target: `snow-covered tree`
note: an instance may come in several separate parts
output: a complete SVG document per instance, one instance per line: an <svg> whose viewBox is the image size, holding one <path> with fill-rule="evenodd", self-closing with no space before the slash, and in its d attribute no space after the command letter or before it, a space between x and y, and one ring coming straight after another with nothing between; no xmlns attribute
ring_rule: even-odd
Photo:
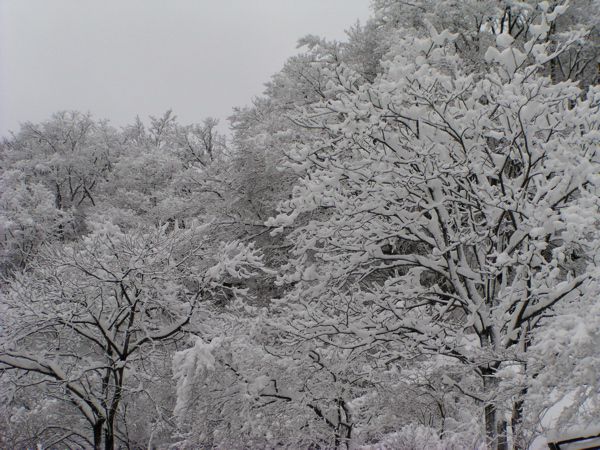
<svg viewBox="0 0 600 450"><path fill-rule="evenodd" d="M72 215L57 208L54 201L54 195L43 183L27 181L27 177L20 170L5 170L0 177L0 252L0 273L6 275L12 270L23 268L32 258L41 244L54 240L72 223Z"/></svg>
<svg viewBox="0 0 600 450"><path fill-rule="evenodd" d="M44 436L38 436L39 442L52 442L56 436L71 427L96 448L113 449L120 441L124 442L128 433L125 421L130 400L137 402L142 398L154 399L157 380L153 375L161 371L152 368L168 359L173 345L185 337L192 317L217 297L233 290L223 282L224 277L249 277L260 264L260 256L250 247L234 243L217 248L206 239L205 227L169 230L165 226L155 229L142 229L123 232L113 224L98 224L92 233L75 243L44 249L24 274L16 275L2 295L0 333L0 369L3 383L13 383L22 390L27 385L46 401L57 401L75 417L46 428ZM11 404L18 409L26 397L13 397ZM149 418L156 419L150 410Z"/></svg>
<svg viewBox="0 0 600 450"><path fill-rule="evenodd" d="M556 82L568 79L580 82L586 87L597 82L599 73L597 65L600 54L600 3L596 0L573 0L568 3L532 0L515 2L511 0L469 0L458 2L450 0L420 0L408 2L396 0L373 0L374 16L369 26L382 33L391 34L399 30L415 35L426 35L431 25L440 30L446 29L456 34L453 45L468 71L478 72L484 62L484 54L498 36L509 36L513 46L522 49L533 32L551 49L564 45L570 31L576 29L586 30L586 36L545 62L543 70ZM552 19L547 30L540 34L539 23L549 10Z"/></svg>
<svg viewBox="0 0 600 450"><path fill-rule="evenodd" d="M95 207L111 166L112 155L118 147L115 131L104 122L95 122L90 116L75 112L60 112L41 124L25 123L17 134L4 141L0 150L0 164L2 168L0 195L0 215L2 223L0 227L2 258L1 264L3 272L24 266L35 254L36 250L41 243L75 238L83 231L86 212Z"/></svg>
<svg viewBox="0 0 600 450"><path fill-rule="evenodd" d="M177 382L177 401L175 413L184 440L178 444L188 448L209 447L242 448L248 446L259 448L304 448L315 446L338 448L351 439L354 429L354 418L350 416L350 406L348 402L352 397L346 378L354 376L354 390L358 392L366 374L356 374L361 370L339 365L343 373L320 359L320 354L309 344L290 353L279 341L277 330L269 324L275 318L265 309L250 308L244 305L233 305L201 325L203 336L195 338L191 347L174 354L174 376Z"/></svg>
<svg viewBox="0 0 600 450"><path fill-rule="evenodd" d="M28 123L0 145L0 270L6 276L0 289L0 447L33 447L336 448L525 448L540 432L592 424L599 418L598 294L599 276L600 90L597 85L600 1L572 0L568 3L506 0L373 0L373 19L349 29L347 42L334 42L310 35L299 40L300 53L290 58L250 106L233 110L231 143L220 134L215 119L182 126L171 110L117 130L85 113L63 112L40 124Z"/></svg>
<svg viewBox="0 0 600 450"><path fill-rule="evenodd" d="M428 37L407 36L392 47L383 75L372 84L358 84L351 68L335 70L342 82L328 87L327 98L310 106L299 119L305 126L327 130L327 138L298 148L294 159L308 172L289 201L281 203L281 214L269 223L282 229L307 216L309 221L292 232L293 256L282 281L296 285L284 304L294 319L282 327L293 342L315 341L318 345L344 352L350 364L367 363L380 372L396 365L400 374L410 361L443 360L464 372L442 377L443 384L480 404L489 446L505 449L509 427L514 445L519 445L525 388L519 377L535 377L526 364L530 341L545 318L563 304L577 305L597 282L599 181L598 176L599 90L592 86L585 95L573 82L555 82L544 74L544 64L564 54L584 36L574 30L555 46L547 46L546 35L564 8L544 6L536 20L528 25L526 42L516 45L508 33L499 35L485 55L490 69L468 74L454 45L457 35L429 26Z"/></svg>
<svg viewBox="0 0 600 450"><path fill-rule="evenodd" d="M40 178L54 194L56 207L62 210L86 204L95 205L94 191L102 181L104 174L110 169L110 140L111 130L101 123L96 123L89 114L84 114L74 111L56 113L50 120L40 124L25 123L18 134L6 144L3 158L29 175Z"/></svg>

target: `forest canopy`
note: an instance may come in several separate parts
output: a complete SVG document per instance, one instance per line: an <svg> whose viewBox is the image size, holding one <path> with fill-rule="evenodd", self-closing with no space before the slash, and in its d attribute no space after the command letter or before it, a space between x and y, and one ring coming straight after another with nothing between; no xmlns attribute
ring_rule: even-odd
<svg viewBox="0 0 600 450"><path fill-rule="evenodd" d="M600 424L600 1L588 0L566 2L490 0L373 0L370 21L350 27L343 43L309 35L251 105L232 111L229 137L220 133L216 119L181 125L172 111L118 128L85 112L61 111L42 123L25 123L0 145L0 448L241 448L380 449L542 448L546 439Z"/></svg>

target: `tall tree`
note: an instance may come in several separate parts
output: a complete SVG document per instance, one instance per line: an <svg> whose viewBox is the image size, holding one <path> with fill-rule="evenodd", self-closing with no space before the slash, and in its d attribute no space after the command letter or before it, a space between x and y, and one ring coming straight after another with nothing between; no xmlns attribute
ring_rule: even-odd
<svg viewBox="0 0 600 450"><path fill-rule="evenodd" d="M526 366L529 343L545 317L561 304L575 304L597 283L598 270L594 260L600 244L597 220L600 203L598 187L598 89L592 86L583 101L580 89L572 82L555 83L543 75L544 63L567 51L582 35L575 33L550 50L544 40L561 8L543 11L537 23L529 25L529 38L521 51L506 33L485 53L491 70L467 75L453 44L458 36L430 28L429 38L409 37L397 45L383 75L372 85L356 86L351 69L336 71L342 79L336 99L318 102L302 116L306 126L327 129L329 136L317 144L301 147L295 157L309 172L294 191L294 197L281 205L282 214L269 223L283 228L310 214L311 221L290 233L295 247L284 280L295 285L285 305L296 319L284 327L293 341L313 340L319 345L345 351L349 361L368 361L376 371L410 360L445 358L456 361L480 380L474 384L467 375L444 377L445 384L481 404L489 447L507 448L507 412L512 412L513 443L517 447L524 393L504 378L515 372L536 376Z"/></svg>

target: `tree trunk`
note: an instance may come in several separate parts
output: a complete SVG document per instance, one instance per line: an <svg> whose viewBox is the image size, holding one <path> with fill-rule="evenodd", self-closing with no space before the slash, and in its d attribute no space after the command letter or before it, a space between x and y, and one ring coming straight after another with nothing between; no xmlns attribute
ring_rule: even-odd
<svg viewBox="0 0 600 450"><path fill-rule="evenodd" d="M484 406L484 413L487 447L491 450L508 450L507 429L507 422L494 403L491 401ZM491 398L495 398L495 393L498 382L495 376L496 368L485 367L480 369L483 376L484 392L487 397Z"/></svg>
<svg viewBox="0 0 600 450"><path fill-rule="evenodd" d="M506 420L502 417L497 419L498 421L497 425L497 429L498 441L497 450L508 450L508 442L507 435L508 425Z"/></svg>
<svg viewBox="0 0 600 450"><path fill-rule="evenodd" d="M112 424L111 424L107 422L107 425L105 429L105 435L104 450L114 450L114 432Z"/></svg>
<svg viewBox="0 0 600 450"><path fill-rule="evenodd" d="M62 210L63 208L62 200L62 196L60 186L58 183L55 183L56 192L55 195L55 205L57 209Z"/></svg>
<svg viewBox="0 0 600 450"><path fill-rule="evenodd" d="M521 425L523 417L523 407L524 403L523 399L527 392L527 388L523 388L520 393L520 398L514 402L512 414L511 419L511 426L513 442L513 450L524 450L525 448L522 434Z"/></svg>
<svg viewBox="0 0 600 450"><path fill-rule="evenodd" d="M484 407L486 438L487 447L491 450L496 449L498 443L497 436L497 411L495 405L489 404Z"/></svg>
<svg viewBox="0 0 600 450"><path fill-rule="evenodd" d="M93 432L94 450L101 450L102 438L103 421L99 421L94 424L93 428Z"/></svg>

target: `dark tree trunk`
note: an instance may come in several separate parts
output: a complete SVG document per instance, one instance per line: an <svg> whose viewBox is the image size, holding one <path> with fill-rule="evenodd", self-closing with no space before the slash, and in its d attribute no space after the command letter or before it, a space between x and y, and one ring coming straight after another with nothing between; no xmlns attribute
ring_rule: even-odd
<svg viewBox="0 0 600 450"><path fill-rule="evenodd" d="M513 450L523 450L526 448L523 439L521 427L523 418L523 411L524 401L523 399L527 392L527 387L521 390L519 399L513 403L513 409L511 419L511 425L513 440Z"/></svg>
<svg viewBox="0 0 600 450"><path fill-rule="evenodd" d="M496 426L497 422L497 411L495 405L489 404L484 406L484 410L486 435L487 445L489 449L495 449L497 446L497 430Z"/></svg>
<svg viewBox="0 0 600 450"><path fill-rule="evenodd" d="M107 425L104 431L105 436L104 445L104 450L114 450L115 441L114 434L113 426L109 423L107 421Z"/></svg>
<svg viewBox="0 0 600 450"><path fill-rule="evenodd" d="M502 417L496 419L498 420L497 427L498 442L497 449L500 450L508 450L508 442L507 433L508 425L506 420Z"/></svg>
<svg viewBox="0 0 600 450"><path fill-rule="evenodd" d="M102 440L103 421L99 421L94 424L93 428L93 432L94 450L101 450Z"/></svg>
<svg viewBox="0 0 600 450"><path fill-rule="evenodd" d="M484 415L487 445L490 450L508 450L507 430L508 426L507 422L492 400L484 406ZM492 367L484 367L480 369L483 377L484 391L485 395L493 399L495 397L498 381L495 377L496 368Z"/></svg>
<svg viewBox="0 0 600 450"><path fill-rule="evenodd" d="M56 190L55 197L55 205L57 209L62 210L63 208L62 200L62 196L60 186L58 183L55 183Z"/></svg>

